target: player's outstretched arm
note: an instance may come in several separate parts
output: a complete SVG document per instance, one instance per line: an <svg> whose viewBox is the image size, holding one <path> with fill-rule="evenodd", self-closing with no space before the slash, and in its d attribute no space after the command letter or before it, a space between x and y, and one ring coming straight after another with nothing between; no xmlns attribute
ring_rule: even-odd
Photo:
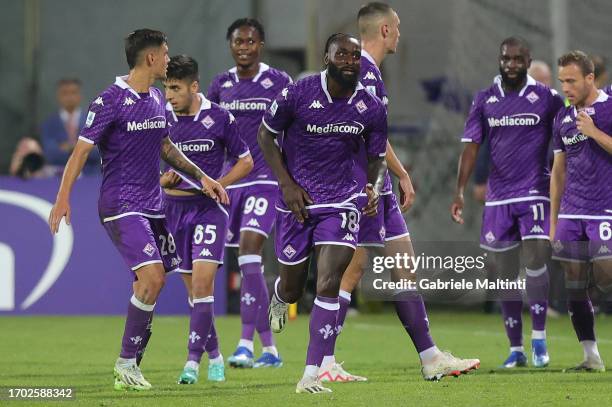
<svg viewBox="0 0 612 407"><path fill-rule="evenodd" d="M389 169L393 174L399 178L399 186L401 190L400 208L401 212L406 212L413 205L415 197L415 193L411 179L408 173L396 155L389 141L387 141L386 156L386 161Z"/></svg>
<svg viewBox="0 0 612 407"><path fill-rule="evenodd" d="M588 137L592 138L594 140L606 151L610 154L612 154L612 137L602 131L596 127L591 117L586 112L582 111L577 115L576 125L578 130Z"/></svg>
<svg viewBox="0 0 612 407"><path fill-rule="evenodd" d="M72 188L75 182L82 170L90 153L95 145L82 140L78 140L72 153L69 158L65 168L60 186L55 203L49 215L49 224L52 235L57 233L62 218L66 216L66 224L70 225L70 220L71 210L69 201Z"/></svg>
<svg viewBox="0 0 612 407"><path fill-rule="evenodd" d="M368 183L366 186L366 193L368 197L368 202L362 210L366 216L374 216L377 211L380 192L384 185L384 178L387 167L386 161L384 157L368 157Z"/></svg>
<svg viewBox="0 0 612 407"><path fill-rule="evenodd" d="M565 187L566 169L566 161L565 152L556 152L554 156L553 166L551 171L550 186L550 206L551 210L550 215L550 240L553 241L556 229L561 199Z"/></svg>
<svg viewBox="0 0 612 407"><path fill-rule="evenodd" d="M254 163L251 155L247 154L246 156L239 158L235 164L228 173L218 180L218 181L224 188L235 183L249 174L253 167Z"/></svg>
<svg viewBox="0 0 612 407"><path fill-rule="evenodd" d="M283 197L285 203L295 216L299 223L303 223L308 214L305 208L306 204L312 204L313 202L307 192L303 189L292 179L283 163L281 153L278 147L274 142L275 138L275 134L268 130L262 122L258 132L258 143L263 153L265 160L270 167L277 178Z"/></svg>
<svg viewBox="0 0 612 407"><path fill-rule="evenodd" d="M464 190L475 165L476 160L480 145L478 143L465 143L464 149L459 159L457 181L455 195L450 210L452 219L457 223L461 224L465 223L462 217L462 213L464 205Z"/></svg>
<svg viewBox="0 0 612 407"><path fill-rule="evenodd" d="M229 199L227 194L223 187L216 181L207 175L184 155L172 142L168 136L162 140L161 156L164 161L174 168L187 174L201 181L202 189L204 193L218 202L225 204L229 204Z"/></svg>

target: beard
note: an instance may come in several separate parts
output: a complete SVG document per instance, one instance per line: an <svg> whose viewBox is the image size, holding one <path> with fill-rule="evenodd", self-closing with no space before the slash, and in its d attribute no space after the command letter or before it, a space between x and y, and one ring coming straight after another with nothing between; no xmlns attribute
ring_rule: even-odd
<svg viewBox="0 0 612 407"><path fill-rule="evenodd" d="M500 67L500 74L502 78L503 83L504 83L511 88L516 88L524 82L527 76L527 70L519 72L516 78L509 78L505 72Z"/></svg>
<svg viewBox="0 0 612 407"><path fill-rule="evenodd" d="M354 89L356 86L359 79L357 74L351 78L345 77L337 66L331 63L329 63L327 68L329 76L340 84L343 88L348 89Z"/></svg>

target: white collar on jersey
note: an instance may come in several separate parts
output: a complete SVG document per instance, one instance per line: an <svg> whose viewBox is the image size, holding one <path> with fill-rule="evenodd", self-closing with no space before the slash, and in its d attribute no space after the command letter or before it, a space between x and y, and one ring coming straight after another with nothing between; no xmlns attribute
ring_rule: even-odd
<svg viewBox="0 0 612 407"><path fill-rule="evenodd" d="M199 96L201 102L199 111L194 115L194 117L193 121L197 121L199 118L200 114L202 111L210 109L212 105L211 101L206 98L202 93L198 93L197 95ZM172 115L175 121L179 120L178 119L176 114L173 109L172 105L168 101L166 105L166 110L172 113Z"/></svg>
<svg viewBox="0 0 612 407"><path fill-rule="evenodd" d="M127 89L132 93L139 99L141 98L138 92L135 91L126 81L128 77L128 75L124 75L126 76L117 76L114 84L121 88L122 89ZM151 86L149 89L149 94L152 98L153 97L152 90Z"/></svg>
<svg viewBox="0 0 612 407"><path fill-rule="evenodd" d="M259 69L257 74L253 77L252 82L257 82L259 79L263 72L267 71L270 67L266 64L260 61L259 65ZM236 82L239 82L239 79L237 75L237 67L233 67L229 69L229 72L232 73Z"/></svg>
<svg viewBox="0 0 612 407"><path fill-rule="evenodd" d="M608 100L609 98L608 94L602 90L600 88L598 91L598 96L591 106L597 103L604 102ZM577 116L578 113L576 108L574 105L573 110L574 116Z"/></svg>
<svg viewBox="0 0 612 407"><path fill-rule="evenodd" d="M322 89L326 96L329 103L333 103L332 97L331 96L328 91L327 86L327 70L325 70L320 72L321 85ZM365 89L361 82L358 82L357 84L354 92L347 102L347 104L351 104L353 99L357 94L359 90Z"/></svg>
<svg viewBox="0 0 612 407"><path fill-rule="evenodd" d="M523 96L527 88L530 86L536 85L537 82L536 82L534 78L529 75L527 75L527 80L525 85L521 90L520 89L519 96ZM502 97L505 97L505 94L503 90L502 84L501 75L497 75L494 79L494 84L498 85L498 89Z"/></svg>

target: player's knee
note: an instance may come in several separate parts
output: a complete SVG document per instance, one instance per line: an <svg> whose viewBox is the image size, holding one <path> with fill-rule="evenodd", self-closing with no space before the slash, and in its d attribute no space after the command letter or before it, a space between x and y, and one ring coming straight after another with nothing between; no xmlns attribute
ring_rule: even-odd
<svg viewBox="0 0 612 407"><path fill-rule="evenodd" d="M151 276L147 279L146 283L147 291L152 294L156 296L157 296L163 287L165 283L165 276L163 275L156 275L158 274Z"/></svg>
<svg viewBox="0 0 612 407"><path fill-rule="evenodd" d="M192 283L192 293L195 298L199 298L205 296L212 295L213 287L213 282L206 279L199 279L196 281L195 279Z"/></svg>
<svg viewBox="0 0 612 407"><path fill-rule="evenodd" d="M242 232L241 235L239 245L239 255L262 255L265 240L265 236L254 232Z"/></svg>
<svg viewBox="0 0 612 407"><path fill-rule="evenodd" d="M524 263L526 268L534 270L544 267L550 256L550 243L546 240L534 240L525 245L523 254L524 258Z"/></svg>
<svg viewBox="0 0 612 407"><path fill-rule="evenodd" d="M331 297L337 296L338 292L340 288L340 280L339 276L335 275L329 275L327 276L319 277L317 284L317 294L319 295Z"/></svg>
<svg viewBox="0 0 612 407"><path fill-rule="evenodd" d="M612 292L612 261L594 261L593 264L593 276L595 283L599 290L606 294Z"/></svg>

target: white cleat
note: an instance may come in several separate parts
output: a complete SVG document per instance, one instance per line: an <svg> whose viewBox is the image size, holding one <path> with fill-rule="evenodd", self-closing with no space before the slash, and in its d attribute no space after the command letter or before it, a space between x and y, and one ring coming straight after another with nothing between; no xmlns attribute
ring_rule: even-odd
<svg viewBox="0 0 612 407"><path fill-rule="evenodd" d="M271 330L275 333L280 333L284 329L287 319L288 312L288 308L289 304L282 302L277 299L276 295L272 295L270 302L268 313Z"/></svg>
<svg viewBox="0 0 612 407"><path fill-rule="evenodd" d="M601 373L605 372L605 366L601 358L588 358L576 366L562 370L567 373L590 372Z"/></svg>
<svg viewBox="0 0 612 407"><path fill-rule="evenodd" d="M344 370L342 363L334 363L336 362L328 364L326 367L320 369L318 378L322 382L361 382L368 381L366 377L351 374Z"/></svg>
<svg viewBox="0 0 612 407"><path fill-rule="evenodd" d="M436 381L448 376L458 377L460 375L479 368L480 364L479 359L462 359L454 357L450 352L442 352L431 362L423 365L421 369L422 374L425 380Z"/></svg>
<svg viewBox="0 0 612 407"><path fill-rule="evenodd" d="M316 377L304 377L298 383L296 387L296 393L300 394L301 393L317 394L318 393L332 393L332 390L323 386L320 380Z"/></svg>
<svg viewBox="0 0 612 407"><path fill-rule="evenodd" d="M114 375L115 379L114 388L116 390L132 390L143 391L150 390L152 386L144 377L139 367L135 363L119 363L119 359L114 366Z"/></svg>

